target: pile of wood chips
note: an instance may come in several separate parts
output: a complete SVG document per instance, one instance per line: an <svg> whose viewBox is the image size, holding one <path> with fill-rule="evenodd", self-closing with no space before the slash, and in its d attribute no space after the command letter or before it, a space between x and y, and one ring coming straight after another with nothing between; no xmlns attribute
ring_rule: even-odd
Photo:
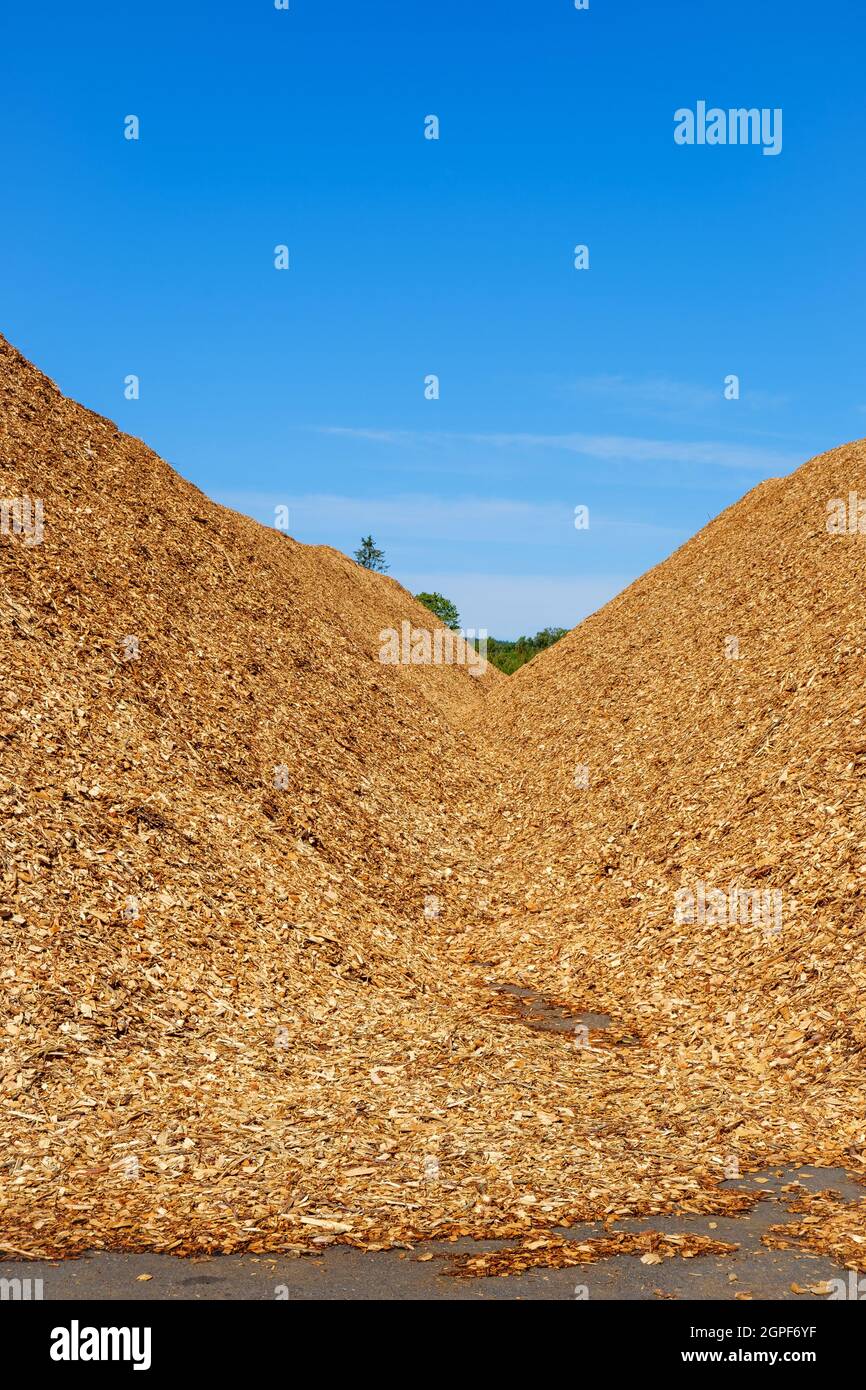
<svg viewBox="0 0 866 1390"><path fill-rule="evenodd" d="M532 1239L573 1221L740 1209L755 1198L719 1186L726 1176L784 1162L827 1163L866 1173L864 965L866 638L861 599L866 538L826 532L826 501L866 487L866 446L848 445L754 491L671 558L509 680L491 668L477 680L462 666L383 666L383 631L436 623L397 583L216 506L139 442L72 402L0 338L0 497L43 499L44 540L0 535L0 812L0 962L4 1007L0 1084L0 1255L60 1255L105 1248L191 1252L316 1250L335 1241L376 1249L440 1235ZM675 892L698 887L781 892L781 925L676 920ZM610 1042L530 1029L501 1008L503 982L541 990L568 1010L610 1014ZM866 1215L849 1203L845 1231L866 1236Z"/></svg>

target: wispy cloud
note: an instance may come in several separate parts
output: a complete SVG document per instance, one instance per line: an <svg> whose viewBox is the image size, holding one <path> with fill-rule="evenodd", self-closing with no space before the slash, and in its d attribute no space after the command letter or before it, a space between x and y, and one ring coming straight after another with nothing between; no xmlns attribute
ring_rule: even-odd
<svg viewBox="0 0 866 1390"><path fill-rule="evenodd" d="M758 445L732 443L715 440L681 441L608 434L563 433L555 434L522 432L474 433L432 432L403 430L381 431L349 427L320 427L319 433L404 447L462 444L486 448L509 449L552 449L594 459L625 463L673 463L691 466L743 469L763 474L771 472L788 473L802 461L797 457Z"/></svg>
<svg viewBox="0 0 866 1390"><path fill-rule="evenodd" d="M413 439L419 439L424 436L409 431L391 430L379 430L363 428L318 427L316 433L344 436L376 442L393 444L404 443Z"/></svg>
<svg viewBox="0 0 866 1390"><path fill-rule="evenodd" d="M359 497L330 494L283 494L246 490L221 491L215 499L273 526L277 506L289 506L289 532L303 538L362 533L374 526L380 531L404 540L472 542L492 535L500 544L575 544L574 501L536 503L513 499L464 496L450 499L426 494L406 494L382 497ZM605 533L611 540L619 533L671 540L686 539L682 530L637 517L595 513L590 514L590 531Z"/></svg>
<svg viewBox="0 0 866 1390"><path fill-rule="evenodd" d="M696 413L729 405L724 400L722 382L714 386L679 381L661 376L639 379L627 378L620 375L599 375L578 380L570 384L569 391L580 396L608 402L623 408L667 415ZM775 409L787 403L788 396L742 386L739 405L751 409Z"/></svg>
<svg viewBox="0 0 866 1390"><path fill-rule="evenodd" d="M456 602L463 624L505 638L534 633L547 625L571 627L623 589L635 575L629 570L637 543L646 542L654 553L667 553L687 538L683 531L632 515L620 517L591 510L589 532L574 530L574 505L571 501L535 503L514 499L464 496L451 499L425 494L361 497L322 493L296 495L266 491L233 490L216 493L215 500L274 526L277 507L289 507L288 528L291 535L303 542L333 544L351 554L361 535L372 531L391 561L391 575L411 591L438 590ZM520 573L521 568L536 569L532 550L578 574ZM501 573L503 551L514 564L517 573ZM587 547L595 538L593 572L587 572ZM491 554L493 573L480 572L483 554Z"/></svg>
<svg viewBox="0 0 866 1390"><path fill-rule="evenodd" d="M631 380L617 375L601 375L593 377L579 379L567 388L572 392L581 396L611 401L619 405L641 406L646 405L674 409L699 410L716 403L720 393L709 388L658 377L641 380Z"/></svg>
<svg viewBox="0 0 866 1390"><path fill-rule="evenodd" d="M603 460L643 463L659 462L750 469L763 471L770 467L788 470L796 463L786 455L758 446L733 444L717 441L698 441L684 442L613 435L593 435L570 433L557 435L535 434L514 434L469 436L476 441L506 447L531 447L559 449L582 456Z"/></svg>

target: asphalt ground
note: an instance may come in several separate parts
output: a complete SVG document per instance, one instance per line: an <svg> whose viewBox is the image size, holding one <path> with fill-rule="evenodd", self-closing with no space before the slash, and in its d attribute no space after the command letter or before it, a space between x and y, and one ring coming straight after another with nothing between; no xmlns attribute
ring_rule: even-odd
<svg viewBox="0 0 866 1390"><path fill-rule="evenodd" d="M762 1232L788 1219L782 1185L797 1180L813 1192L832 1187L849 1200L865 1200L862 1187L840 1169L803 1168L753 1173L723 1185L732 1188L761 1189L764 1198L751 1212L736 1216L655 1216L615 1224L616 1231L694 1232L740 1245L732 1255L666 1259L659 1265L642 1264L639 1255L622 1255L567 1269L534 1269L518 1275L464 1279L446 1274L450 1256L508 1245L506 1241L423 1242L412 1249L371 1253L334 1245L313 1256L228 1255L204 1258L183 1258L155 1254L99 1253L65 1261L5 1261L0 1264L0 1279L41 1280L43 1300L132 1301L174 1300L427 1301L514 1300L626 1301L664 1299L735 1301L738 1294L757 1300L792 1300L801 1305L827 1300L827 1294L795 1294L790 1285L805 1287L833 1279L849 1280L849 1272L829 1259L797 1250L774 1251L761 1244ZM587 1224L557 1232L577 1241L607 1233L600 1225Z"/></svg>

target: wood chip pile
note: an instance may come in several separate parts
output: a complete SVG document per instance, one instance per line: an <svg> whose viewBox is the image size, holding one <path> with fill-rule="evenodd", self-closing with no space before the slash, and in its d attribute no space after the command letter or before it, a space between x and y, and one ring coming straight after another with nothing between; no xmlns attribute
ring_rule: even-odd
<svg viewBox="0 0 866 1390"><path fill-rule="evenodd" d="M860 441L813 459L786 479L766 481L495 693L494 719L504 746L512 747L511 774L490 811L488 843L496 836L496 891L474 949L503 978L538 989L578 1010L605 1011L642 1040L640 1107L616 1088L617 1075L586 1067L584 1105L607 1091L610 1130L630 1132L635 1147L688 1161L702 1176L803 1160L840 1165L863 1177L866 1148L866 629L863 613L866 536L857 532L857 498L866 498L866 443ZM849 1211L850 1230L866 1234L864 1203ZM827 530L838 521L845 505L847 532Z"/></svg>
<svg viewBox="0 0 866 1390"><path fill-rule="evenodd" d="M0 815L0 969L4 1004L0 1083L0 1255L70 1254L98 1248L204 1251L317 1249L336 1241L374 1248L439 1235L531 1237L574 1220L733 1210L754 1199L718 1186L727 1175L783 1161L831 1162L864 1173L864 809L866 629L862 621L863 536L826 533L826 501L866 487L866 448L848 445L749 495L669 560L511 679L458 666L383 666L382 631L436 623L397 583L216 506L140 443L71 401L0 338L0 499L43 499L44 540L0 535ZM610 1014L610 1031L542 1032L502 1010L502 983L542 990L567 1010ZM767 891L767 921L729 924L674 919L676 889Z"/></svg>

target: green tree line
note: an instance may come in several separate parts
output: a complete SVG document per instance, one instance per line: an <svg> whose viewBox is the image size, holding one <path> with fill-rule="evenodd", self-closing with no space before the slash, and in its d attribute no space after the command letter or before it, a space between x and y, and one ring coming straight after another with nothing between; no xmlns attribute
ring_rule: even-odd
<svg viewBox="0 0 866 1390"><path fill-rule="evenodd" d="M548 627L536 633L534 637L522 636L512 641L502 640L488 637L486 647L487 660L505 674L511 674L541 651L552 645L567 633L567 629L556 627ZM459 613L454 603L438 592L422 592L415 595L416 599L431 611L449 628L456 631L460 628ZM388 568L384 561L384 552L376 546L372 536L362 538L361 546L355 553L355 559L363 567L382 573ZM471 644L478 650L479 640L474 639Z"/></svg>

